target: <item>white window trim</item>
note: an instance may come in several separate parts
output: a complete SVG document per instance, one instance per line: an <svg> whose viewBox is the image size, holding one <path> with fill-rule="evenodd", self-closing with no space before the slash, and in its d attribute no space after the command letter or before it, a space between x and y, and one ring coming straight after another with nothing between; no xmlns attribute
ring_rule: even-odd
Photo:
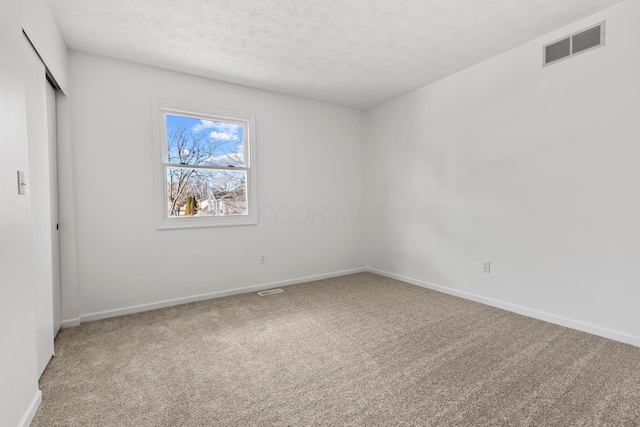
<svg viewBox="0 0 640 427"><path fill-rule="evenodd" d="M251 225L258 223L256 152L255 141L255 116L249 113L167 100L152 99L152 106L154 178L156 207L156 229L171 229L226 226ZM168 164L166 156L167 151L166 134L166 114L185 115L191 117L224 121L235 123L242 123L245 127L245 165L242 169L247 171L247 215L211 216L177 217L169 217L167 209L167 180L165 168Z"/></svg>

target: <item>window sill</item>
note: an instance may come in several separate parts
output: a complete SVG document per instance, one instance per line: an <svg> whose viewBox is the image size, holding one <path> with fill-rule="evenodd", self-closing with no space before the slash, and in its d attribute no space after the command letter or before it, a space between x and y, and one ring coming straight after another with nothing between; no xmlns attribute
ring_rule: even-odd
<svg viewBox="0 0 640 427"><path fill-rule="evenodd" d="M251 216L243 215L238 215L236 216L197 217L189 217L167 218L163 219L157 226L158 230L174 229L195 228L217 227L251 225L257 225L257 219Z"/></svg>

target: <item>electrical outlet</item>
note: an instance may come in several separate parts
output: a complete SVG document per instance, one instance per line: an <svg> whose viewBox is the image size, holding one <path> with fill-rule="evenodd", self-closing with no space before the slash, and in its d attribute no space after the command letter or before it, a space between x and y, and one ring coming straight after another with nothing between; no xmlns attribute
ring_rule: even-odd
<svg viewBox="0 0 640 427"><path fill-rule="evenodd" d="M260 256L260 263L262 264L266 264L267 260L266 262L266 257L265 253L261 253Z"/></svg>
<svg viewBox="0 0 640 427"><path fill-rule="evenodd" d="M490 261L484 261L483 264L483 273L490 273L491 268L491 264Z"/></svg>

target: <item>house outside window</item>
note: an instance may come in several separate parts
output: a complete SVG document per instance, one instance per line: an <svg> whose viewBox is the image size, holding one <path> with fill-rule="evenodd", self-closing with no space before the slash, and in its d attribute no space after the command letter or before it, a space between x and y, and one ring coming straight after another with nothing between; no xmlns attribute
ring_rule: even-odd
<svg viewBox="0 0 640 427"><path fill-rule="evenodd" d="M157 229L243 225L257 224L257 206L255 152L255 120L253 114L169 101L153 100L154 149L156 172L156 203Z"/></svg>

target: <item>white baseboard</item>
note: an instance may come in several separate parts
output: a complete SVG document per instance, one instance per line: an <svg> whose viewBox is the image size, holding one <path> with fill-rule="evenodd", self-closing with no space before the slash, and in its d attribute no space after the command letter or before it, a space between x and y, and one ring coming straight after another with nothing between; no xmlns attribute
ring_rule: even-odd
<svg viewBox="0 0 640 427"><path fill-rule="evenodd" d="M29 427L35 416L37 412L42 401L42 394L41 390L37 390L36 394L33 399L27 410L18 425L18 427Z"/></svg>
<svg viewBox="0 0 640 427"><path fill-rule="evenodd" d="M372 268L365 269L369 272L440 292L488 305L526 316L596 335L606 338L640 347L640 337L583 322L544 312L502 301L438 285Z"/></svg>
<svg viewBox="0 0 640 427"><path fill-rule="evenodd" d="M342 271L287 280L267 283L246 287L229 290L167 300L151 303L132 306L116 309L84 314L80 318L66 320L62 322L62 327L68 327L77 326L83 322L104 319L124 315L136 313L210 299L217 298L239 294L254 292L277 287L291 285L359 273L367 271L366 267L355 269Z"/></svg>
<svg viewBox="0 0 640 427"><path fill-rule="evenodd" d="M81 324L81 319L82 318L78 317L77 318L62 320L61 324L61 328L66 328L78 326Z"/></svg>

